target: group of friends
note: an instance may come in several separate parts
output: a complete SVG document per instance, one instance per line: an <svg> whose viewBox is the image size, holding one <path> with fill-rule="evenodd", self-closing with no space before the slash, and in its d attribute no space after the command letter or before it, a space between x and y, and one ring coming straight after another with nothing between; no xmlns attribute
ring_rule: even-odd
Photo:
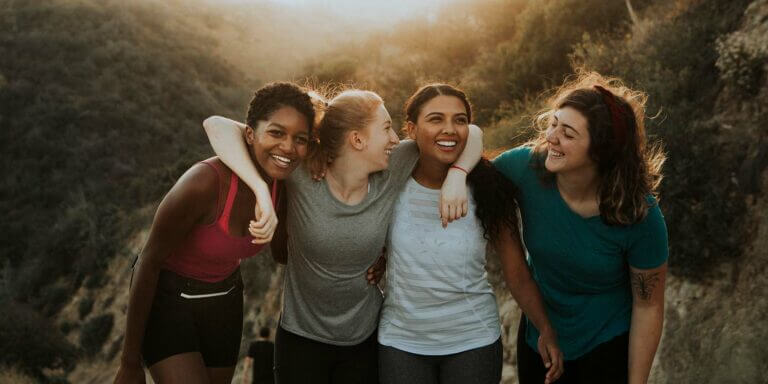
<svg viewBox="0 0 768 384"><path fill-rule="evenodd" d="M668 250L666 226L656 198L665 156L659 146L648 142L644 127L646 95L596 73L581 73L555 90L542 111L532 121L531 141L491 159L483 158L483 132L473 122L472 106L466 94L456 86L435 83L422 86L405 103L401 140L381 97L370 90L348 89L328 99L293 83L270 83L255 92L244 123L213 115L202 123L217 156L195 164L182 175L159 204L147 242L133 271L123 351L115 383L144 383L144 366L157 383L231 383L238 357L243 323L243 285L239 269L241 260L256 254L268 243L275 260L286 264L281 315L275 334L274 375L275 383L424 383L500 383L503 359L502 336L497 301L486 273L486 258L498 256L506 285L523 313L517 333L516 358L519 383L646 383L662 332Z"/></svg>

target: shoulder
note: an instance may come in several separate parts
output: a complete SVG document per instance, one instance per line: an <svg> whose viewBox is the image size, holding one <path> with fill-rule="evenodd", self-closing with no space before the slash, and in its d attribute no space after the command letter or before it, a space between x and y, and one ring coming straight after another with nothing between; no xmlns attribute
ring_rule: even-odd
<svg viewBox="0 0 768 384"><path fill-rule="evenodd" d="M657 231L663 228L666 231L665 219L662 212L657 199L650 194L646 196L646 202L648 205L648 210L646 216L634 226L641 230L655 230Z"/></svg>
<svg viewBox="0 0 768 384"><path fill-rule="evenodd" d="M400 142L392 151L391 159L393 162L414 161L418 160L419 154L419 150L417 145L415 141L410 139L405 139Z"/></svg>
<svg viewBox="0 0 768 384"><path fill-rule="evenodd" d="M201 203L208 202L217 198L219 192L220 180L219 171L217 171L214 161L221 161L210 159L205 162L199 162L191 166L177 181L172 190L174 196L195 203ZM221 172L230 171L221 163L222 168Z"/></svg>
<svg viewBox="0 0 768 384"><path fill-rule="evenodd" d="M531 161L534 151L531 146L521 146L506 151L496 157L493 161L494 166L506 177L517 183L520 183L522 178L530 172L532 172Z"/></svg>
<svg viewBox="0 0 768 384"><path fill-rule="evenodd" d="M629 264L634 267L644 269L654 268L662 264L667 260L669 254L668 245L668 236L666 224L661 210L655 198L650 195L647 199L649 206L646 216L639 222L630 227L629 258Z"/></svg>
<svg viewBox="0 0 768 384"><path fill-rule="evenodd" d="M521 146L510 149L502 153L493 160L493 162L497 167L502 166L516 165L521 163L524 164L528 164L533 154L533 147L525 145L527 146Z"/></svg>
<svg viewBox="0 0 768 384"><path fill-rule="evenodd" d="M291 188L294 188L299 185L311 184L315 181L310 174L310 168L304 163L300 163L288 176L285 180L285 185Z"/></svg>

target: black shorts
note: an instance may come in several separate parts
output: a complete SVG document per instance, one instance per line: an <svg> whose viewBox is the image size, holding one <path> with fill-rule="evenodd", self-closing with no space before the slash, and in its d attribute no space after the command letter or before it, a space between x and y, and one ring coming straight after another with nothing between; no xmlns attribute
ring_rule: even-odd
<svg viewBox="0 0 768 384"><path fill-rule="evenodd" d="M241 338L243 317L243 284L239 269L221 282L212 283L187 278L167 270L161 270L151 311L146 326L142 349L142 356L147 367L173 355L190 352L200 352L207 367L231 367L237 364Z"/></svg>

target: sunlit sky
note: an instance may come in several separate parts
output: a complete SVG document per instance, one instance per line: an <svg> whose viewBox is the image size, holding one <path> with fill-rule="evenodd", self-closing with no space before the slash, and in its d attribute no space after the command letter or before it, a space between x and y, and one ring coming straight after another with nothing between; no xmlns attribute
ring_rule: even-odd
<svg viewBox="0 0 768 384"><path fill-rule="evenodd" d="M455 0L223 0L234 3L245 3L270 2L288 7L324 8L333 12L348 21L363 21L383 25L409 18L430 18L443 6Z"/></svg>

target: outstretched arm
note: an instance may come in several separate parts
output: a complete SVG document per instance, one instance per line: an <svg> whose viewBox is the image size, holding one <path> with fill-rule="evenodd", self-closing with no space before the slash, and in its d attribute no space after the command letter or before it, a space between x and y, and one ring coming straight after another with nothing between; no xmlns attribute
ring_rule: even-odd
<svg viewBox="0 0 768 384"><path fill-rule="evenodd" d="M256 223L252 227L251 233L254 237L253 243L262 244L270 242L276 228L278 220L272 205L269 186L265 183L249 156L244 137L245 125L233 120L219 116L212 116L203 121L203 126L214 151L224 163L248 185L255 194L257 204L255 210Z"/></svg>
<svg viewBox="0 0 768 384"><path fill-rule="evenodd" d="M659 267L652 269L638 269L630 266L630 275L633 298L633 302L629 342L629 384L647 383L654 357L660 340L663 327L664 295L667 264L665 263Z"/></svg>
<svg viewBox="0 0 768 384"><path fill-rule="evenodd" d="M450 168L441 188L440 205L440 213L442 220L443 228L449 223L462 217L466 216L468 211L466 178L479 161L482 155L483 149L483 132L477 125L469 124L469 133L466 146L452 168Z"/></svg>
<svg viewBox="0 0 768 384"><path fill-rule="evenodd" d="M544 363L545 367L549 368L544 383L551 383L558 379L564 370L564 359L558 345L556 332L549 321L544 305L542 296L527 267L518 231L505 226L500 232L499 237L494 244L501 261L502 269L505 281L508 288L527 318L531 320L540 333L538 344L538 349Z"/></svg>

